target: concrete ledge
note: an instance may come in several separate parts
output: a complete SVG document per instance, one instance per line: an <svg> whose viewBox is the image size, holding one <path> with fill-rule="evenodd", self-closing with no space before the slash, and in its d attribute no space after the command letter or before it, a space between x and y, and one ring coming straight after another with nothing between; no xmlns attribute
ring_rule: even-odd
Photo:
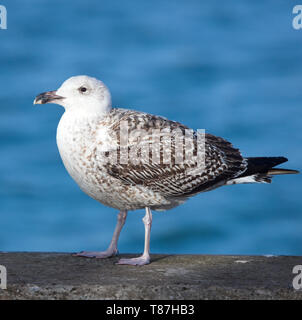
<svg viewBox="0 0 302 320"><path fill-rule="evenodd" d="M0 289L0 299L195 299L302 299L302 291L293 289L292 281L295 276L292 272L294 266L302 264L302 257L282 256L275 257L255 256L173 255L152 255L152 264L140 267L116 265L117 257L101 260L75 257L68 253L36 253L0 253L0 265L4 265L7 269L7 290ZM121 255L130 257L134 255Z"/></svg>

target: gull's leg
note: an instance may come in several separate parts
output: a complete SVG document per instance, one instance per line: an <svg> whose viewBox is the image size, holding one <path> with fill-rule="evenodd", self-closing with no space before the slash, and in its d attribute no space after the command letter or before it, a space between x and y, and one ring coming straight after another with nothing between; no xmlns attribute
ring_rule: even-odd
<svg viewBox="0 0 302 320"><path fill-rule="evenodd" d="M118 215L117 224L115 228L113 236L109 246L106 251L97 252L99 251L91 252L84 251L76 254L74 255L78 256L94 258L107 258L116 255L118 251L117 249L117 245L120 233L125 223L127 215L127 211L121 211Z"/></svg>
<svg viewBox="0 0 302 320"><path fill-rule="evenodd" d="M152 222L152 215L151 211L149 207L146 207L146 213L143 219L143 221L145 228L145 239L144 252L142 256L136 258L126 259L120 259L117 264L136 265L144 265L150 263L150 234Z"/></svg>

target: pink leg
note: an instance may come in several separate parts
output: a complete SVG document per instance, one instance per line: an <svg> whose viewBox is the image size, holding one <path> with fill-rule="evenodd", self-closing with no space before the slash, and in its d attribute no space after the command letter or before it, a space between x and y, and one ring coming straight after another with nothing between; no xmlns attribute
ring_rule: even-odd
<svg viewBox="0 0 302 320"><path fill-rule="evenodd" d="M142 256L136 258L126 259L120 259L117 264L136 265L142 265L149 264L150 262L150 236L152 221L152 214L150 208L146 207L146 213L143 219L143 221L145 228L145 239L144 252Z"/></svg>
<svg viewBox="0 0 302 320"><path fill-rule="evenodd" d="M118 219L117 224L115 228L113 236L109 246L106 251L97 252L99 251L91 252L83 251L74 255L78 256L94 258L107 258L116 255L118 251L117 249L117 245L120 233L125 223L127 215L127 211L121 211L118 215Z"/></svg>

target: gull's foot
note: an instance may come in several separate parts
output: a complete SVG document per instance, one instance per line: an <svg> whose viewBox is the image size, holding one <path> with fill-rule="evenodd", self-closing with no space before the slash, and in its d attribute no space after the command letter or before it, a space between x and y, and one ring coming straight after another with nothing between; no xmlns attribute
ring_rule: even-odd
<svg viewBox="0 0 302 320"><path fill-rule="evenodd" d="M97 252L99 251L91 252L87 251L84 251L74 254L74 256L77 256L91 258L95 258L99 259L108 258L116 255L117 253L117 251L107 251Z"/></svg>
<svg viewBox="0 0 302 320"><path fill-rule="evenodd" d="M141 257L126 259L120 259L117 263L117 264L124 265L140 265L138 266L149 264L150 262L150 257L148 256L139 256Z"/></svg>

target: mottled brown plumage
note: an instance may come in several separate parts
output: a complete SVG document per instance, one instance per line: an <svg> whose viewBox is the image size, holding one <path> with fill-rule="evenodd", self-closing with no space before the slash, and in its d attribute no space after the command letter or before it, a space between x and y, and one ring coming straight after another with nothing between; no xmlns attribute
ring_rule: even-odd
<svg viewBox="0 0 302 320"><path fill-rule="evenodd" d="M233 179L246 170L246 161L241 155L238 149L234 148L231 143L221 138L208 134L205 135L205 165L203 168L197 161L185 162L181 164L175 164L175 137L172 133L174 129L180 129L184 135L189 128L179 123L157 116L135 111L119 109L112 109L111 116L112 123L109 127L112 131L112 136L117 136L119 142L119 135L122 121L126 121L129 130L146 130L147 135L138 142L136 138L130 139L126 147L129 155L131 146L138 144L142 147L149 143L149 150L152 149L152 143L158 138L159 143L160 159L160 163L153 163L151 151L148 158L150 162L146 163L132 164L131 162L124 164L119 163L120 158L118 155L118 163L111 163L109 160L105 167L109 175L121 181L127 185L140 185L148 187L155 192L159 192L162 196L170 198L182 198L190 196L200 192L208 190L229 179ZM162 131L170 133L171 149L171 163L167 164L163 163L163 156L165 141ZM196 161L197 139L197 135L195 131L192 136L194 145L193 152L194 158ZM188 170L194 170L194 174L188 174ZM119 146L117 149L119 156L121 151ZM156 133L156 130L161 130L161 132Z"/></svg>

